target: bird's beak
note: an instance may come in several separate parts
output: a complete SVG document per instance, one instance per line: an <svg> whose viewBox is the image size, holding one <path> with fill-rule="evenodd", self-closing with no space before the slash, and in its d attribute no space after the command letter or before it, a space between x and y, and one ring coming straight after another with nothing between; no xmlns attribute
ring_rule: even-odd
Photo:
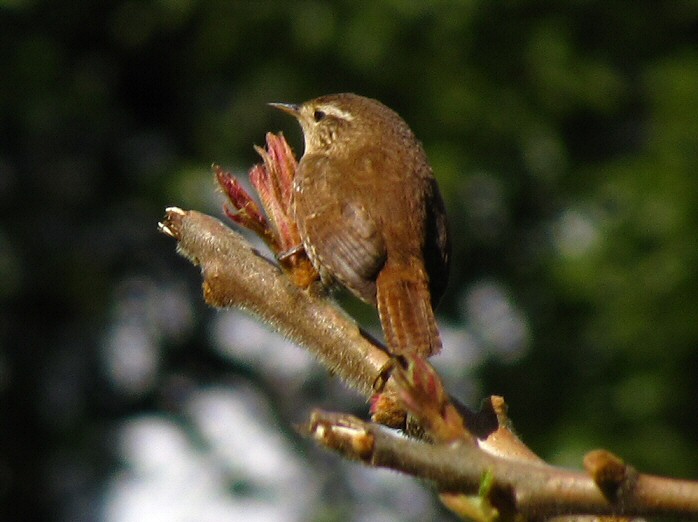
<svg viewBox="0 0 698 522"><path fill-rule="evenodd" d="M299 117L300 111L300 106L296 104L271 102L273 103L268 103L269 106L273 107L289 114L297 118Z"/></svg>

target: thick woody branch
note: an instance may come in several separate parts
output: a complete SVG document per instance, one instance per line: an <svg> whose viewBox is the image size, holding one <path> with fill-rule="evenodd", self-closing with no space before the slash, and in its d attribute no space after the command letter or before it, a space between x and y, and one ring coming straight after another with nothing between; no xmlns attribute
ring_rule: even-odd
<svg viewBox="0 0 698 522"><path fill-rule="evenodd" d="M671 515L698 519L698 483L642 475L610 453L601 450L589 453L584 462L587 473L548 466L521 442L510 428L502 398L492 397L478 414L458 405L441 390L439 378L428 365L415 360L402 369L400 378L391 377L386 386L428 429L435 444L397 437L376 425L343 415L316 413L306 429L318 442L347 456L374 466L387 467L433 481L441 493L442 500L456 513L467 514L468 495L480 494L501 518L520 515L530 518L565 516L567 520L582 520L581 516L634 516ZM389 360L388 355L327 297L299 288L278 266L262 256L239 234L212 217L193 211L169 208L159 230L178 240L178 251L202 270L204 298L214 307L236 307L246 311L312 353L335 375L367 397L373 395L373 387Z"/></svg>
<svg viewBox="0 0 698 522"><path fill-rule="evenodd" d="M195 211L186 211L173 207L167 209L165 218L159 226L160 230L178 241L178 252L200 267L203 278L203 292L207 303L215 307L235 307L246 311L294 342L310 351L332 372L367 397L371 394L373 384L388 360L388 355L364 334L357 324L328 299L300 289L276 266L254 249L241 235L214 218Z"/></svg>
<svg viewBox="0 0 698 522"><path fill-rule="evenodd" d="M165 217L159 225L160 231L177 240L177 251L200 268L203 276L203 291L206 302L215 307L234 307L244 310L292 341L308 350L335 375L368 398L374 394L374 386L390 358L377 341L371 339L334 303L326 297L301 289L292 282L282 270L254 249L245 238L213 217L197 212L172 207L167 209ZM508 430L504 434L498 428L500 418L504 418L503 405L492 401L478 415L461 405L460 413L464 416L469 428L479 439L504 453L519 453L525 458L537 458ZM389 379L386 390L394 388L394 379Z"/></svg>
<svg viewBox="0 0 698 522"><path fill-rule="evenodd" d="M666 515L698 518L698 483L627 472L628 468L616 458L607 454L604 458L615 463L598 464L603 467L611 466L613 470L598 471L603 475L613 475L614 495L610 499L598 485L594 477L584 473L555 467L542 463L518 461L496 457L468 443L444 444L432 444L397 436L376 425L351 416L315 411L307 428L311 436L322 445L339 452L346 457L372 466L389 468L432 481L440 491L475 495L482 494L483 477L489 476L492 484L486 494L491 496L495 507L505 505L527 518L545 518L563 515L647 516Z"/></svg>

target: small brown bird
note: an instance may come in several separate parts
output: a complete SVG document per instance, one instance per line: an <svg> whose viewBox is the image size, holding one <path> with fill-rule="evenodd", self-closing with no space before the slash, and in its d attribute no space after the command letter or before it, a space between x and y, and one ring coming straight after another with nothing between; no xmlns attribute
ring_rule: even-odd
<svg viewBox="0 0 698 522"><path fill-rule="evenodd" d="M378 101L353 94L344 93L324 96L299 104L275 103L269 104L294 116L302 126L305 142L305 150L299 164L294 182L294 210L304 248L325 284L339 282L361 299L377 307L388 347L394 354L417 353L423 356L433 355L441 349L441 341L433 310L444 292L448 280L449 245L444 205L423 148L403 119L396 113Z"/></svg>

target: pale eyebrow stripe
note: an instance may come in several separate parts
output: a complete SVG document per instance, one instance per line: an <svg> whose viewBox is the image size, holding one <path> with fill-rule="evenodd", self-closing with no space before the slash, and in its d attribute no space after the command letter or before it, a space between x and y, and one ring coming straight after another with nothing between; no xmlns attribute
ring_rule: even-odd
<svg viewBox="0 0 698 522"><path fill-rule="evenodd" d="M350 121L354 119L354 116L350 112L341 110L335 106L329 105L318 107L326 113L326 114Z"/></svg>

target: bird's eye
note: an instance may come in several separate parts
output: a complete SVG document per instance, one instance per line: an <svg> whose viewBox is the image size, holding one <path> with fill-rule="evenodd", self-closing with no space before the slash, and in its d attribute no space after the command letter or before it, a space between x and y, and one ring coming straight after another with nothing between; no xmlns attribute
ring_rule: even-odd
<svg viewBox="0 0 698 522"><path fill-rule="evenodd" d="M315 121L318 122L322 120L326 117L326 113L322 111L318 110L315 110L313 116Z"/></svg>

